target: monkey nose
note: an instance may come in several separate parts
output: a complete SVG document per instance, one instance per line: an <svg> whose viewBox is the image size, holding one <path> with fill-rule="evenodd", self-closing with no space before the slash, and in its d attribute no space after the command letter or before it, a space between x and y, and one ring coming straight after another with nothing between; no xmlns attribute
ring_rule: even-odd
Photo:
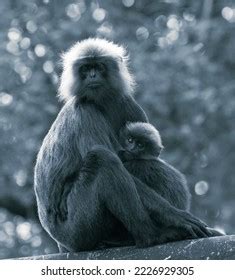
<svg viewBox="0 0 235 280"><path fill-rule="evenodd" d="M91 70L90 73L90 78L95 78L96 76L96 72L93 70Z"/></svg>

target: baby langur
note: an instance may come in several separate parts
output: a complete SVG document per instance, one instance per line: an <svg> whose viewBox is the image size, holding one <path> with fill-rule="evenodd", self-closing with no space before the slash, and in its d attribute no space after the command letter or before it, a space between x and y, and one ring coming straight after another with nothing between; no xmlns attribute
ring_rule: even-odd
<svg viewBox="0 0 235 280"><path fill-rule="evenodd" d="M119 153L119 156L123 162L127 170L136 177L153 189L175 207L184 210L189 210L190 204L190 195L184 175L169 164L159 158L161 152L163 147L160 135L157 129L149 123L135 122L129 122L120 132L120 141L123 148Z"/></svg>
<svg viewBox="0 0 235 280"><path fill-rule="evenodd" d="M190 207L190 200L191 198L185 177L182 173L166 162L159 158L161 152L163 147L160 135L157 129L152 125L148 123L138 122L128 122L124 128L120 132L120 142L124 150L119 151L119 156L124 164L125 168L132 174L155 191L172 205L177 208L188 211ZM161 221L159 221L159 226L162 230L162 236L159 237L159 240L167 241L182 240L180 239L191 238L185 232L172 227L161 227ZM223 234L212 228L207 228L210 232L212 236L219 236ZM166 211L165 216L169 215Z"/></svg>

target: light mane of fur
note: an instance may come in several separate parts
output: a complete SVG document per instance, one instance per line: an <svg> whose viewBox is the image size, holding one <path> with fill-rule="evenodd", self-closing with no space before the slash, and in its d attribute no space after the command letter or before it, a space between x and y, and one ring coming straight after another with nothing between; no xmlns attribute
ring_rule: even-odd
<svg viewBox="0 0 235 280"><path fill-rule="evenodd" d="M72 92L74 83L77 82L77 77L74 77L73 70L73 65L77 59L89 56L91 57L102 56L109 56L113 57L117 62L118 60L120 77L123 84L124 90L127 93L132 93L135 84L133 76L130 73L128 69L128 56L125 48L105 39L94 38L91 38L75 43L69 50L62 55L62 59L63 69L60 81L60 87L59 85L58 95L61 100L66 102L73 97L76 93Z"/></svg>
<svg viewBox="0 0 235 280"><path fill-rule="evenodd" d="M161 137L159 132L154 126L149 123L137 122L128 122L126 126L127 130L137 135L141 135L142 137L146 137L145 136L150 140L158 144L159 147L163 148Z"/></svg>

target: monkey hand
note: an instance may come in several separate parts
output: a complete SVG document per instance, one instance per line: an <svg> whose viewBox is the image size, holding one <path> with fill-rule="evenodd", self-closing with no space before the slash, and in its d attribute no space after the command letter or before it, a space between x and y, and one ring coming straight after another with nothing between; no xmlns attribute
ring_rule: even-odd
<svg viewBox="0 0 235 280"><path fill-rule="evenodd" d="M116 154L112 152L112 151L101 145L94 145L92 148L92 150L88 152L84 160L86 165L86 166L90 166L98 168L106 166L109 167L111 163L112 164L116 165L116 164L120 165L121 163L121 161Z"/></svg>
<svg viewBox="0 0 235 280"><path fill-rule="evenodd" d="M188 212L181 210L177 209L171 214L174 214L169 216L169 220L168 221L171 225L184 230L186 232L187 232L190 237L195 238L201 238L214 236L214 233L208 228L206 224L198 219Z"/></svg>

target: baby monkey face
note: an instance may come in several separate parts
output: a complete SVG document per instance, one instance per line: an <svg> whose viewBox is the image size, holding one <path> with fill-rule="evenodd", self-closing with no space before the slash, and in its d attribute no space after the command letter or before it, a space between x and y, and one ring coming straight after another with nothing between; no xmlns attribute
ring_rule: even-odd
<svg viewBox="0 0 235 280"><path fill-rule="evenodd" d="M143 140L142 139L138 139L133 136L129 135L127 135L126 140L125 138L124 149L127 151L131 153L133 153L137 154L143 151L144 151L145 147L145 144Z"/></svg>
<svg viewBox="0 0 235 280"><path fill-rule="evenodd" d="M148 146L144 139L137 137L132 136L134 135L126 134L123 140L123 148L118 154L122 161L127 161L135 159L142 159L149 154L147 147Z"/></svg>
<svg viewBox="0 0 235 280"><path fill-rule="evenodd" d="M155 159L159 156L162 149L163 148L160 135L158 131L155 127L148 123L143 123L139 122L133 123L129 122L120 132L120 142L123 149L119 152L119 156L122 160L141 159Z"/></svg>

